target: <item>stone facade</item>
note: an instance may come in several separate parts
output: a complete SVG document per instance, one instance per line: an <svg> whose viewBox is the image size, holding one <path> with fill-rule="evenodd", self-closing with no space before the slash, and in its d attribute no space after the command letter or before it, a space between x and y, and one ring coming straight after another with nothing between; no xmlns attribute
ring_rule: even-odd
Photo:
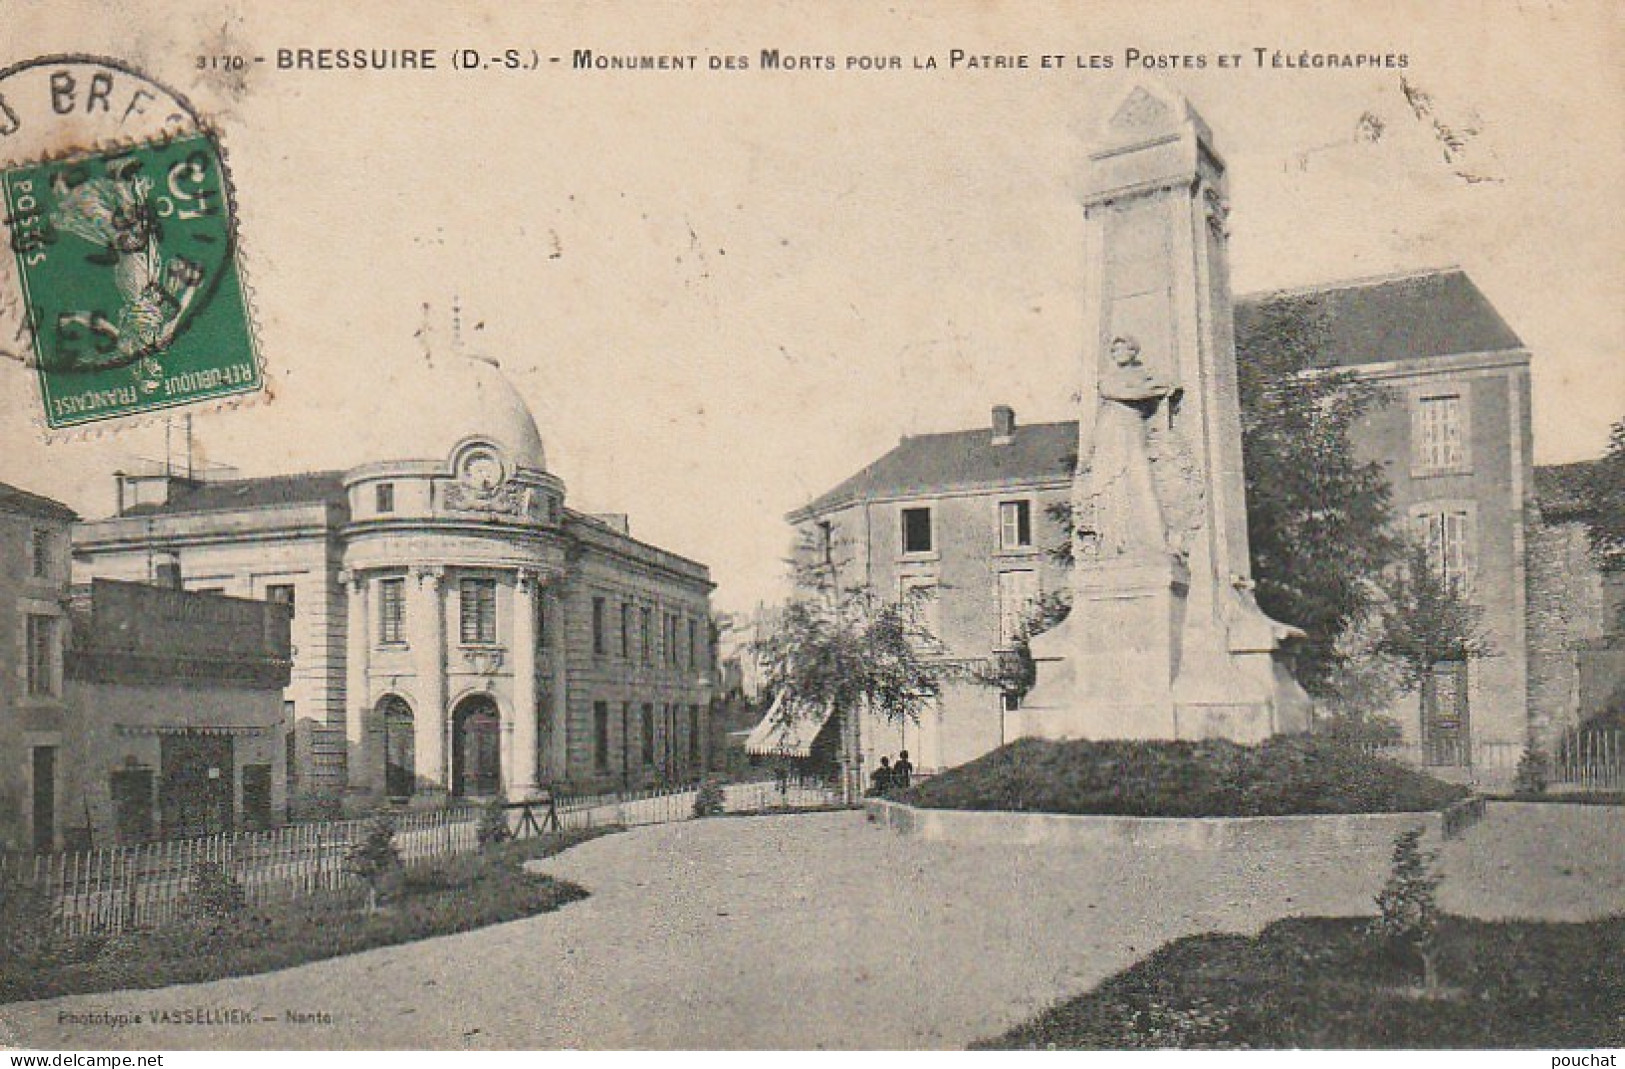
<svg viewBox="0 0 1625 1069"><path fill-rule="evenodd" d="M283 605L227 596L166 589L142 583L101 580L75 589L71 607L72 633L64 664L72 725L64 733L64 793L72 801L62 820L82 846L99 846L263 828L280 822L285 811L287 778L282 703L290 668L289 613Z"/></svg>
<svg viewBox="0 0 1625 1069"><path fill-rule="evenodd" d="M688 775L704 766L711 681L710 579L706 567L630 537L624 517L594 518L566 508L564 483L550 473L532 416L491 360L459 356L427 366L417 387L434 400L432 415L416 412L383 438L375 459L346 470L220 482L170 481L158 490L124 477L121 515L81 526L75 556L85 574L149 580L170 572L189 589L214 589L293 604L294 665L286 712L295 812L347 802L356 809L388 797L428 806L449 796L526 798L544 786L641 785Z"/></svg>
<svg viewBox="0 0 1625 1069"><path fill-rule="evenodd" d="M1620 613L1625 604L1625 574L1602 568L1592 550L1585 522L1589 507L1573 485L1590 465L1583 463L1535 469L1538 520L1528 544L1527 630L1531 640L1528 672L1531 739L1548 753L1554 752L1563 733L1621 704L1625 682L1625 637L1620 626Z"/></svg>
<svg viewBox="0 0 1625 1069"><path fill-rule="evenodd" d="M1461 574L1472 601L1483 608L1483 626L1494 652L1466 666L1466 720L1448 731L1426 723L1415 695L1393 712L1410 743L1436 744L1435 750L1466 747L1476 765L1512 768L1526 744L1530 716L1527 704L1530 637L1526 613L1528 540L1535 528L1530 503L1533 493L1532 436L1530 418L1529 353L1520 346L1492 352L1390 359L1359 366L1359 374L1389 387L1391 403L1367 414L1354 432L1361 456L1381 462L1392 486L1394 514L1404 533L1429 541L1436 565ZM1427 456L1426 408L1445 404L1454 405L1460 443L1449 456ZM1440 532L1440 519L1457 529Z"/></svg>
<svg viewBox="0 0 1625 1069"><path fill-rule="evenodd" d="M75 514L62 503L0 483L0 851L50 847L60 842L60 817L68 803L59 769L69 715L62 669L68 630L69 537Z"/></svg>

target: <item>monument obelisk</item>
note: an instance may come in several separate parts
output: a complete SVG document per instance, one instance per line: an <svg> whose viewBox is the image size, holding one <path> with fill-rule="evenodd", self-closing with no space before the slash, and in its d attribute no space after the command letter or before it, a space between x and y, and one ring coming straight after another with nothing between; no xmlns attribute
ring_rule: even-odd
<svg viewBox="0 0 1625 1069"><path fill-rule="evenodd" d="M1231 738L1244 743L1307 726L1307 699L1278 658L1280 644L1300 633L1265 616L1253 601L1227 247L1226 169L1205 123L1182 97L1144 86L1133 89L1110 110L1100 143L1090 152L1084 188L1086 290L1078 453L1072 496L1075 526L1071 613L1062 624L1033 641L1038 680L1019 713L1021 733L1066 738Z"/></svg>

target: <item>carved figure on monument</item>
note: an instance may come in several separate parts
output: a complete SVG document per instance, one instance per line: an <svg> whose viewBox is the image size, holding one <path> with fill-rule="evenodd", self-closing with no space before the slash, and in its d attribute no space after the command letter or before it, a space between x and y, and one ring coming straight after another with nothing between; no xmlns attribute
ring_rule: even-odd
<svg viewBox="0 0 1625 1069"><path fill-rule="evenodd" d="M1141 361L1141 345L1133 336L1114 336L1098 382L1099 404L1080 527L1085 533L1086 554L1097 561L1128 557L1153 558L1167 549L1167 531L1151 465L1150 424L1161 417L1167 401L1178 396L1178 388L1160 378Z"/></svg>

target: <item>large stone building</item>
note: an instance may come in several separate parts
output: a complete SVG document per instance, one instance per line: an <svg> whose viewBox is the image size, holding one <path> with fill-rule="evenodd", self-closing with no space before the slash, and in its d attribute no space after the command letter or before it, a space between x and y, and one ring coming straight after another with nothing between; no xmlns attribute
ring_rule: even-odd
<svg viewBox="0 0 1625 1069"><path fill-rule="evenodd" d="M1443 699L1424 716L1414 695L1393 711L1408 739L1433 760L1510 768L1530 738L1531 723L1571 725L1579 714L1571 689L1532 678L1530 665L1539 645L1530 635L1531 541L1554 539L1538 519L1530 417L1529 351L1463 271L1450 268L1243 297L1236 305L1237 348L1245 352L1267 301L1292 301L1325 325L1322 359L1387 386L1391 402L1368 413L1356 430L1356 449L1388 471L1396 519L1428 546L1437 568L1462 581L1482 610L1495 655L1471 663L1441 684ZM1073 421L1022 426L1008 407L996 406L990 427L908 437L868 467L788 517L810 538L831 537L850 580L900 599L923 588L925 621L956 660L993 661L1041 595L1067 590L1067 573L1054 554L1069 538L1049 509L1070 499L1078 429ZM872 723L866 733L866 758L907 748L917 766L928 769L955 765L1037 728L993 688L963 683L952 685L919 725ZM1587 559L1571 524L1564 535L1570 573ZM1579 673L1571 641L1566 648L1570 675Z"/></svg>
<svg viewBox="0 0 1625 1069"><path fill-rule="evenodd" d="M64 650L68 632L69 537L75 513L60 502L0 483L0 851L30 848L47 849L55 842L62 799L58 767L68 709L63 676Z"/></svg>
<svg viewBox="0 0 1625 1069"><path fill-rule="evenodd" d="M591 517L565 507L565 486L549 469L532 414L491 359L457 355L427 362L394 417L370 425L373 458L346 470L220 481L121 474L118 514L77 529L74 560L86 575L147 581L172 577L185 587L282 602L292 607L295 654L285 707L294 809L329 805L343 797L359 807L390 797L427 805L446 797L528 796L544 785L643 784L703 767L711 681L709 574L704 566L630 537L625 517Z"/></svg>

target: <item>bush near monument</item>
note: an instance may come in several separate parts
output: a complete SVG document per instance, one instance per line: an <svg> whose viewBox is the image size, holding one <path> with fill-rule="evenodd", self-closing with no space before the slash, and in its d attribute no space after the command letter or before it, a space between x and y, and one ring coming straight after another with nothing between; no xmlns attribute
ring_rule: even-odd
<svg viewBox="0 0 1625 1069"><path fill-rule="evenodd" d="M974 1044L982 1049L1267 1049L1612 1048L1625 1045L1625 973L1617 965L1625 951L1625 914L1578 924L1517 920L1487 921L1441 916L1436 939L1441 968L1453 989L1451 997L1418 997L1412 956L1369 939L1363 918L1288 918L1269 925L1256 937L1211 933L1177 939L1082 996L1058 1004L1000 1036Z"/></svg>
<svg viewBox="0 0 1625 1069"><path fill-rule="evenodd" d="M1016 811L1157 817L1237 817L1315 814L1410 812L1440 810L1470 794L1467 790L1337 741L1309 735L1282 735L1251 747L1224 740L1187 741L1021 739L897 794L894 800L927 808Z"/></svg>

